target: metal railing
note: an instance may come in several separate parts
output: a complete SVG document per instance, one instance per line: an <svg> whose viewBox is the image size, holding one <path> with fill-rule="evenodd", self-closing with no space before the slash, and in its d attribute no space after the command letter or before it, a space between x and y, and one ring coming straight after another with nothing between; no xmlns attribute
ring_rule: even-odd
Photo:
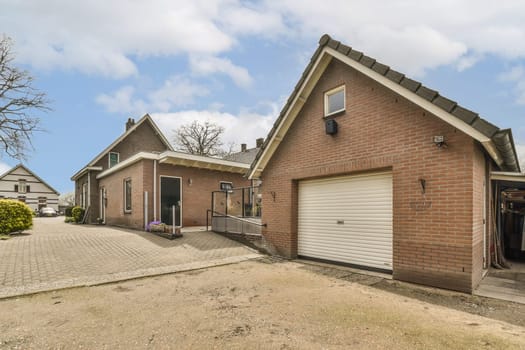
<svg viewBox="0 0 525 350"><path fill-rule="evenodd" d="M256 221L245 218L229 215L208 209L206 215L206 231L208 231L210 227L213 228L213 218L224 218L224 228L223 232L229 233L228 226L228 219L238 222L256 226L261 227L265 227L268 225ZM247 233L245 232L238 232L241 233ZM237 224L235 227L239 227ZM241 227L245 227L242 224ZM211 218L211 223L210 221ZM243 231L245 230L240 230Z"/></svg>
<svg viewBox="0 0 525 350"><path fill-rule="evenodd" d="M235 188L227 190L215 191L212 192L211 205L212 216L216 213L224 213L224 215L245 218L247 217L252 218L260 218L262 210L261 196L259 191L259 187L245 187L241 188Z"/></svg>

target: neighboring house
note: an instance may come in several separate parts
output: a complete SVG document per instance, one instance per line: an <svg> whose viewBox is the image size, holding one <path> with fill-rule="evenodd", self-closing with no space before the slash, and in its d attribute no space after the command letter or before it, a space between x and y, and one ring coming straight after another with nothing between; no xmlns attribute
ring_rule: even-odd
<svg viewBox="0 0 525 350"><path fill-rule="evenodd" d="M478 285L490 263L495 206L489 203L500 203L492 197L496 183L489 179L500 171L505 172L507 180L518 179L520 171L511 131L499 129L464 107L381 63L325 35L320 39L319 46L270 132L250 171L250 179L262 179L264 237L282 255L293 258L300 256L390 272L395 279L469 292Z"/></svg>
<svg viewBox="0 0 525 350"><path fill-rule="evenodd" d="M86 222L94 223L100 220L107 224L142 229L151 221L161 221L169 225L182 226L206 225L207 210L211 205L211 192L225 188L250 186L250 182L245 175L249 168L249 164L215 158L193 155L174 151L173 147L148 114L135 123L131 118L126 124L126 131L110 145L71 178L75 183L75 202L87 210Z"/></svg>
<svg viewBox="0 0 525 350"><path fill-rule="evenodd" d="M34 173L22 164L20 164L0 176L0 198L11 199L16 199L25 203L34 210L38 210L43 207L51 207L58 211L58 199L59 193Z"/></svg>

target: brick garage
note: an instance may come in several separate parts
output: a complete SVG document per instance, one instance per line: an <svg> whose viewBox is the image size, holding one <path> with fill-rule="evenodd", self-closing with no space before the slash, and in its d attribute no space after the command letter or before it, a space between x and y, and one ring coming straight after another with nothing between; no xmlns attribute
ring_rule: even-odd
<svg viewBox="0 0 525 350"><path fill-rule="evenodd" d="M304 180L345 175L374 173L387 170L392 173L392 272L395 279L469 292L480 282L484 269L483 257L487 255L489 231L485 237L484 214L488 212L488 171L493 168L514 171L512 155L502 161L501 151L490 143L503 132L479 118L471 121L472 125L464 122L466 110L449 100L362 54L324 36L317 51L269 135L265 144L252 166L251 177L263 179L263 223L267 224L264 234L280 254L292 258L298 256L298 202L299 186ZM325 131L325 92L344 85L345 104L343 112L331 116L338 124L338 134L328 135ZM447 145L439 148L433 141L435 135L444 136ZM391 83L383 81L379 74L398 85L392 90ZM359 63L350 65L343 55ZM437 106L447 114L438 111L434 114ZM454 111L463 117L453 116Z"/></svg>

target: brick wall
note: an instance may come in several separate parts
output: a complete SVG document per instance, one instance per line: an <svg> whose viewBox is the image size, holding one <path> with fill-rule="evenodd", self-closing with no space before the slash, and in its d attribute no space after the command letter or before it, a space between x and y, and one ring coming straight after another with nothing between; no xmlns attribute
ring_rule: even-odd
<svg viewBox="0 0 525 350"><path fill-rule="evenodd" d="M137 162L132 165L99 180L99 187L106 189L107 202L106 211L106 224L111 225L123 226L141 229L144 227L143 187L143 162ZM124 179L131 179L132 183L132 209L130 213L124 212Z"/></svg>
<svg viewBox="0 0 525 350"><path fill-rule="evenodd" d="M478 256L473 256L473 203L480 195L474 195L473 179L479 177L480 170L476 167L481 164L481 152L473 139L408 101L349 67L334 59L322 76L263 173L263 222L268 225L263 235L286 257L295 257L297 253L297 182L302 179L380 170L391 169L393 174L393 244L393 276L397 279L467 291L472 289L473 262L476 258L475 274L478 274ZM326 135L324 130L323 93L344 83L346 87L346 112L336 118L340 131L334 136ZM434 135L444 135L449 147L440 149L431 142ZM432 201L431 209L415 210L412 204L423 200ZM425 179L427 186L425 197L421 192L419 179ZM476 216L477 232L475 242L479 242L479 220Z"/></svg>
<svg viewBox="0 0 525 350"><path fill-rule="evenodd" d="M111 149L111 152L118 152L120 162L140 152L163 152L168 148L164 145L156 134L151 124L145 121L132 132L121 142ZM108 168L108 154L105 154L96 164L96 166L101 166L104 170Z"/></svg>
<svg viewBox="0 0 525 350"><path fill-rule="evenodd" d="M188 167L160 164L157 171L157 191L160 187L160 176L172 176L181 177L182 189L182 206L183 226L202 226L206 224L206 210L211 208L211 192L219 190L221 181L233 182L234 187L246 187L250 186L250 182L244 175ZM146 186L152 194L153 188L152 183L147 183ZM161 198L157 194L157 201ZM158 204L157 211L161 207ZM191 185L188 183L191 178ZM157 218L161 217L158 213Z"/></svg>

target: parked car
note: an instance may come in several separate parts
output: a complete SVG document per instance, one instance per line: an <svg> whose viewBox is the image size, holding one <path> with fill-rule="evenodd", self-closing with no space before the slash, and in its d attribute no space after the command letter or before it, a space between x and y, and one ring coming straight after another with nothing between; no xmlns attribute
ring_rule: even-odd
<svg viewBox="0 0 525 350"><path fill-rule="evenodd" d="M40 209L40 211L39 216L44 217L55 217L57 216L57 212L53 208L49 207L44 207Z"/></svg>

